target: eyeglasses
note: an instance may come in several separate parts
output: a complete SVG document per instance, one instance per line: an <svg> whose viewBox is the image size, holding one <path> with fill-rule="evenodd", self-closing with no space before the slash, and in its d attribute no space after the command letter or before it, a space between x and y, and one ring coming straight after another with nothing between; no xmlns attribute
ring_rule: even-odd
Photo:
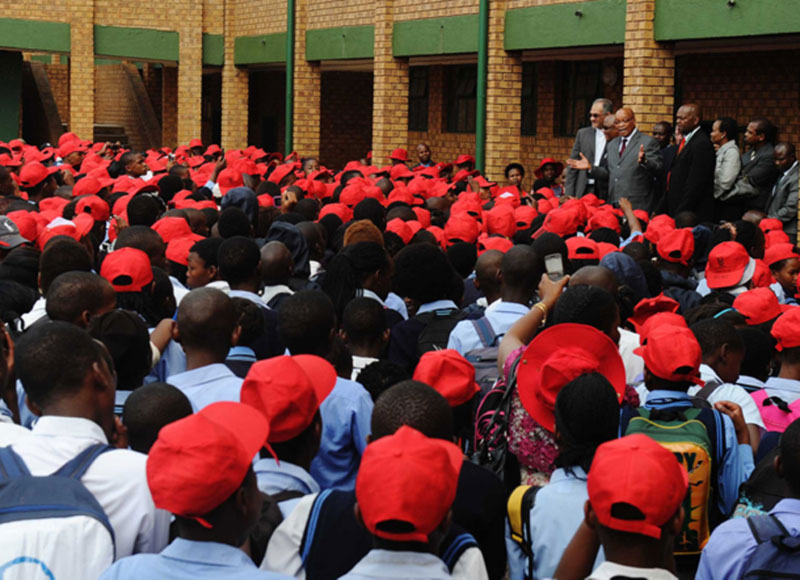
<svg viewBox="0 0 800 580"><path fill-rule="evenodd" d="M590 113L589 116L591 118L596 118L601 116L600 114L594 113Z"/></svg>

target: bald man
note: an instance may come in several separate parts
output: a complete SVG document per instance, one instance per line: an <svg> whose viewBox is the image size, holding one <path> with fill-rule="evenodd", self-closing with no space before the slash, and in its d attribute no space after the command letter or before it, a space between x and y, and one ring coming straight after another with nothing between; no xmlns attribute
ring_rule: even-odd
<svg viewBox="0 0 800 580"><path fill-rule="evenodd" d="M566 162L572 169L588 171L589 177L599 182L608 182L608 201L617 202L623 197L628 198L635 209L652 210L657 201L655 197L656 181L663 168L663 163L658 142L653 138L637 130L634 110L624 106L615 113L615 128L618 135L609 141L606 147L607 167L604 163L592 164L581 152L579 160L570 159Z"/></svg>
<svg viewBox="0 0 800 580"><path fill-rule="evenodd" d="M690 103L680 106L676 116L676 123L678 130L683 137L669 174L668 179L665 210L672 218L684 211L693 211L700 222L715 222L713 193L716 154L709 136L700 126L702 112L698 105Z"/></svg>
<svg viewBox="0 0 800 580"><path fill-rule="evenodd" d="M294 293L288 284L293 274L294 266L291 252L286 245L279 241L273 241L266 244L261 250L261 269L264 286L262 298L271 309L277 310L283 300Z"/></svg>
<svg viewBox="0 0 800 580"><path fill-rule="evenodd" d="M217 289L205 287L190 291L179 305L176 328L172 337L180 343L186 355L186 371L168 377L167 382L182 391L188 398L195 412L214 402L225 401L239 402L242 382L224 363L231 346L236 344L240 332L232 299Z"/></svg>

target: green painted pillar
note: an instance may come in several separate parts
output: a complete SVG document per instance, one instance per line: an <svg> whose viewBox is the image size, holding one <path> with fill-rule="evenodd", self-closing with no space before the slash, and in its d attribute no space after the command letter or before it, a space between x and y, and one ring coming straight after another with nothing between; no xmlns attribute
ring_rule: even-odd
<svg viewBox="0 0 800 580"><path fill-rule="evenodd" d="M477 74L476 109L476 129L475 133L476 143L475 151L476 168L483 172L485 168L486 124L487 94L488 60L488 34L489 12L489 0L480 0L479 11L478 55Z"/></svg>
<svg viewBox="0 0 800 580"><path fill-rule="evenodd" d="M288 0L287 5L286 59L285 82L285 149L284 154L287 155L293 151L293 139L294 89L294 63L295 41L295 0Z"/></svg>
<svg viewBox="0 0 800 580"><path fill-rule="evenodd" d="M0 51L0 140L7 141L17 138L19 134L20 112L22 92L22 53L18 52Z"/></svg>

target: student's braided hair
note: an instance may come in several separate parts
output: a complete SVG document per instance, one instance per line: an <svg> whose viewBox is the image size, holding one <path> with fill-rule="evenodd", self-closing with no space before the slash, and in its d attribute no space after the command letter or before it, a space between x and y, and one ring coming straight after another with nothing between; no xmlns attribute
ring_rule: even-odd
<svg viewBox="0 0 800 580"><path fill-rule="evenodd" d="M554 410L556 426L558 432L560 452L554 463L557 467L566 468L578 466L588 473L596 450L599 445L617 437L619 418L619 406L614 389L605 377L598 373L590 373L579 376L562 388L557 397Z"/></svg>
<svg viewBox="0 0 800 580"><path fill-rule="evenodd" d="M568 288L561 296L556 303L552 319L552 324L566 323L570 322L589 325L605 333L611 330L617 319L618 307L612 296L605 290L595 286L579 285Z"/></svg>

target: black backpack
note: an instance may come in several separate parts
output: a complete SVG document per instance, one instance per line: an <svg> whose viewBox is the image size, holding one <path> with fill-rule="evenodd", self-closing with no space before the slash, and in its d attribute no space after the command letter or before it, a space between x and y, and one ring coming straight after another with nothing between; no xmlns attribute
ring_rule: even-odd
<svg viewBox="0 0 800 580"><path fill-rule="evenodd" d="M422 322L425 326L418 336L417 343L417 353L419 357L429 351L445 349L449 339L449 335L458 322L462 320L465 316L458 308L445 308L426 312L415 316L416 319Z"/></svg>
<svg viewBox="0 0 800 580"><path fill-rule="evenodd" d="M777 578L800 579L800 537L791 535L775 515L769 514L748 518L747 522L751 532L758 545L748 562L743 571L742 578L756 580L769 580Z"/></svg>
<svg viewBox="0 0 800 580"><path fill-rule="evenodd" d="M278 504L283 501L298 498L306 495L299 491L287 490L272 495L261 492L263 499L262 509L257 523L249 534L250 544L250 556L256 566L260 566L265 556L269 541L275 530L282 522L284 518Z"/></svg>

